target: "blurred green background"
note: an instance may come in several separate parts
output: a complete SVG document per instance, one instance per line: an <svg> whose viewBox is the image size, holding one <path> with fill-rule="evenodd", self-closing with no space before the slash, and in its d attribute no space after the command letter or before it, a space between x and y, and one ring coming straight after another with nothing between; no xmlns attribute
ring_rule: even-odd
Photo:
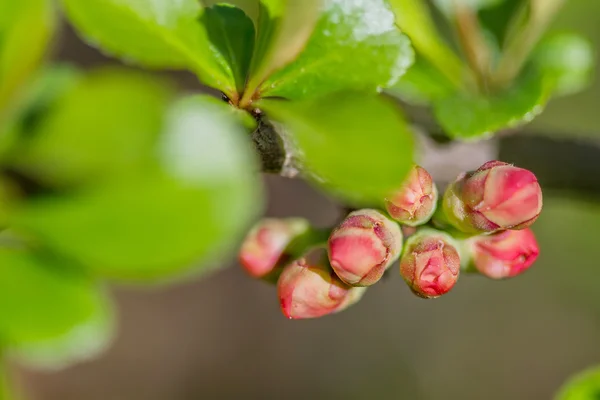
<svg viewBox="0 0 600 400"><path fill-rule="evenodd" d="M389 399L464 400L549 399L570 375L600 361L600 291L597 286L600 269L600 206L583 200L546 197L544 211L535 227L543 252L535 267L521 278L499 283L476 277L463 277L456 291L436 301L424 301L413 296L396 273L368 292L363 301L344 313L313 321L288 321L279 313L274 287L249 279L236 264L203 280L151 291L115 288L119 309L120 334L111 349L98 359L53 373L18 369L17 378L35 400L176 400L209 399ZM593 86L581 94L554 100L544 114L527 128L539 132L600 140L600 79L596 79ZM269 216L303 215L322 227L335 221L340 211L330 201L301 182L265 176L269 193ZM554 30L572 29L589 36L596 48L600 47L600 1L571 0L553 25ZM68 60L87 68L111 62L78 40L67 28L57 46L57 59ZM199 88L192 75L177 75L182 86L190 90Z"/></svg>

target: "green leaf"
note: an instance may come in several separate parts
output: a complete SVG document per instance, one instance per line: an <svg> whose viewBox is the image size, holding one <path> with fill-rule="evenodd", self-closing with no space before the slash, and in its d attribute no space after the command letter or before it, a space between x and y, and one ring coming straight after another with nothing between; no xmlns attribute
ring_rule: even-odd
<svg viewBox="0 0 600 400"><path fill-rule="evenodd" d="M434 4L446 15L453 15L456 9L457 4L458 5L472 9L477 11L481 9L490 8L501 4L506 0L434 0Z"/></svg>
<svg viewBox="0 0 600 400"><path fill-rule="evenodd" d="M598 367L589 369L574 376L564 385L556 396L554 400L594 400L600 398L600 368Z"/></svg>
<svg viewBox="0 0 600 400"><path fill-rule="evenodd" d="M261 88L262 97L279 96L291 99L313 98L344 89L367 90L375 90L380 87L387 87L394 84L413 62L413 51L408 38L399 31L395 24L394 15L384 0L357 1L353 0L325 0L325 9L306 47L297 60L270 78Z"/></svg>
<svg viewBox="0 0 600 400"><path fill-rule="evenodd" d="M547 102L552 96L569 94L583 89L591 79L594 62L593 52L589 43L578 35L563 33L550 36L538 45L524 73L511 88L495 95L481 95L462 93L456 94L437 101L434 108L436 117L441 125L451 137L468 140L492 134L500 130L514 127L530 121L542 112Z"/></svg>
<svg viewBox="0 0 600 400"><path fill-rule="evenodd" d="M159 153L160 165L139 172L137 176L127 176L72 195L32 200L16 213L12 226L36 237L50 248L82 263L95 273L120 280L145 281L174 276L193 269L203 271L211 265L206 263L224 255L229 256L233 245L244 232L261 207L260 183L253 154L243 130L231 117L229 106L222 102L217 103L204 97L195 97L178 102L170 112Z"/></svg>
<svg viewBox="0 0 600 400"><path fill-rule="evenodd" d="M439 123L452 138L466 140L479 139L493 134L502 129L513 128L529 121L542 112L544 107L548 100L552 90L552 85L544 76L532 71L524 77L513 87L499 94L489 96L467 93L459 93L441 100L435 103L434 112Z"/></svg>
<svg viewBox="0 0 600 400"><path fill-rule="evenodd" d="M2 113L2 109L10 105L10 101L18 89L24 84L40 62L52 35L55 25L52 2L47 0L0 0L0 50L0 114Z"/></svg>
<svg viewBox="0 0 600 400"><path fill-rule="evenodd" d="M222 55L227 62L233 74L237 89L237 93L243 93L249 71L251 61L254 47L255 33L254 25L252 21L241 9L225 4L220 4L209 8L206 7L202 20L207 30L210 41Z"/></svg>
<svg viewBox="0 0 600 400"><path fill-rule="evenodd" d="M465 76L465 68L459 57L450 48L445 42L438 31L428 9L427 3L422 0L388 0L396 16L396 21L398 25L410 38L415 49L426 59L446 76L457 88L462 87Z"/></svg>
<svg viewBox="0 0 600 400"><path fill-rule="evenodd" d="M565 95L577 92L585 88L590 82L592 78L594 70L594 58L592 45L588 40L578 34L570 33L559 33L550 36L542 40L535 51L532 57L533 63L540 71L554 81L554 95Z"/></svg>
<svg viewBox="0 0 600 400"><path fill-rule="evenodd" d="M146 75L115 69L99 70L80 79L52 105L49 112L28 133L28 139L15 154L15 163L22 171L48 184L59 186L69 186L134 171L145 167L153 160L156 140L162 128L164 113L172 94L169 88L161 81Z"/></svg>
<svg viewBox="0 0 600 400"><path fill-rule="evenodd" d="M18 144L18 141L34 129L40 120L44 118L56 100L73 87L80 77L79 71L72 67L65 65L55 65L43 69L31 78L31 83L25 86L19 99L13 103L12 112L7 114L7 118L0 128L0 162L5 162L10 151L14 151L14 147Z"/></svg>
<svg viewBox="0 0 600 400"><path fill-rule="evenodd" d="M410 67L406 74L391 88L387 92L408 102L418 104L429 104L433 102L450 96L455 93L455 87L441 72L422 57L418 57L414 65Z"/></svg>
<svg viewBox="0 0 600 400"><path fill-rule="evenodd" d="M258 30L258 35L252 63L251 72L244 100L250 100L255 94L256 90L270 75L295 59L304 48L312 32L319 15L323 0L261 0L259 9Z"/></svg>
<svg viewBox="0 0 600 400"><path fill-rule="evenodd" d="M223 57L210 43L207 32L200 22L202 10L198 0L63 0L70 21L90 42L107 52L128 61L150 67L180 69L190 69L198 74L204 83L221 90L230 96L235 95L235 81L229 65Z"/></svg>
<svg viewBox="0 0 600 400"><path fill-rule="evenodd" d="M359 203L380 204L386 196L400 185L413 163L413 139L401 112L398 107L385 98L359 92L341 92L317 99L294 102L271 100L264 100L259 103L259 107L264 107L268 116L285 125L299 149L302 160L308 170L316 176L316 181L336 193Z"/></svg>
<svg viewBox="0 0 600 400"><path fill-rule="evenodd" d="M259 0L227 0L226 3L234 6L243 10L245 14L249 16L252 21L258 21L259 5ZM224 0L202 0L201 2L207 7L209 7L218 4L222 4Z"/></svg>
<svg viewBox="0 0 600 400"><path fill-rule="evenodd" d="M93 356L105 348L111 337L113 327L110 304L96 284L79 274L64 261L33 253L21 248L11 248L1 247L0 252L0 331L4 346L23 360L37 366L54 367Z"/></svg>

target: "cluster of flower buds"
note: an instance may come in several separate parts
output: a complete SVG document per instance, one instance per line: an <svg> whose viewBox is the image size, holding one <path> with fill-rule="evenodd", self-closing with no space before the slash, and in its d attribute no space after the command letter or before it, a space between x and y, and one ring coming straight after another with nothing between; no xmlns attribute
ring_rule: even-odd
<svg viewBox="0 0 600 400"><path fill-rule="evenodd" d="M304 218L264 219L250 231L240 250L240 262L251 276L277 283L279 300L283 314L290 319L315 318L341 311L358 301L368 287L378 282L390 267L399 260L400 274L412 292L423 298L436 298L449 292L457 283L460 272L476 272L489 278L498 279L513 277L528 269L535 261L539 253L537 241L529 227L539 216L542 205L541 188L532 172L498 161L490 161L475 171L461 174L445 191L441 199L431 175L419 165L414 167L397 190L384 200L386 212L373 209L362 209L352 212L338 225L330 230L316 230Z"/></svg>

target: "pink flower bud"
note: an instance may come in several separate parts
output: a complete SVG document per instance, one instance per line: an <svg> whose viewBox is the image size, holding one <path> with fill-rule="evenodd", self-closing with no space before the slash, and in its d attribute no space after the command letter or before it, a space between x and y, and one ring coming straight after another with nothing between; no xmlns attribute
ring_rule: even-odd
<svg viewBox="0 0 600 400"><path fill-rule="evenodd" d="M307 220L299 218L278 219L270 218L266 218L257 223L248 234L242 245L239 255L239 261L249 274L258 278L263 278L270 274L277 266L286 261L287 256L286 251L293 241L301 236L310 230L310 226Z"/></svg>
<svg viewBox="0 0 600 400"><path fill-rule="evenodd" d="M451 290L458 280L460 268L460 257L451 237L444 233L432 230L427 230L416 234L408 239L400 262L400 273L414 293L423 298L433 298L441 296Z"/></svg>
<svg viewBox="0 0 600 400"><path fill-rule="evenodd" d="M397 221L403 224L411 226L415 226L424 224L430 219L434 212L436 207L438 194L437 189L430 175L426 170L419 166L414 166L402 186L396 193L386 200L386 208L390 216Z"/></svg>
<svg viewBox="0 0 600 400"><path fill-rule="evenodd" d="M490 161L474 172L462 175L453 183L449 186L444 195L443 208L447 221L458 229L468 233L486 233L509 229L523 229L531 225L538 217L542 208L542 192L535 175L530 171L498 161Z"/></svg>
<svg viewBox="0 0 600 400"><path fill-rule="evenodd" d="M369 286L378 281L389 266L398 259L402 246L402 233L398 224L390 220L376 210L365 209L350 213L346 219L332 232L328 242L329 257L332 268L342 281L354 286Z"/></svg>
<svg viewBox="0 0 600 400"><path fill-rule="evenodd" d="M329 266L327 262L327 256L323 250L315 250L303 258L295 261L285 267L278 281L278 293L283 314L290 319L297 319L316 318L343 310L355 303L361 298L366 288L351 287L340 280Z"/></svg>
<svg viewBox="0 0 600 400"><path fill-rule="evenodd" d="M508 278L513 277L522 273L530 267L536 260L539 254L539 248L533 232L529 229L514 231L508 230L496 234L476 237L471 239L469 243L472 256L472 262L477 270L482 274L490 278L497 279Z"/></svg>

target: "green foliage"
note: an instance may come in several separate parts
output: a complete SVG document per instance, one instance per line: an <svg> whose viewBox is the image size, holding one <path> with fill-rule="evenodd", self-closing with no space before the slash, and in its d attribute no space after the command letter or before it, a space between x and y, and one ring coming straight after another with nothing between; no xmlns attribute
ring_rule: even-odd
<svg viewBox="0 0 600 400"><path fill-rule="evenodd" d="M456 80L457 75L448 73L443 54L452 50L439 50L442 45L423 4L410 0L393 0L392 4L396 7L399 23L411 36L418 51L417 64L389 92L409 102L430 105L438 122L452 139L475 140L487 137L501 130L514 127L530 121L543 110L548 100L553 96L577 92L588 84L593 62L592 50L586 40L574 34L564 34L547 37L536 46L537 40L552 15L558 8L559 1L554 1L545 8L537 3L532 3L530 15L514 1L477 0L466 0L458 3L438 0L437 4L447 15L453 25L462 23L456 11L460 5L469 18L477 18L478 9L502 10L494 19L481 19L478 23L493 22L493 26L468 25L467 41L478 35L484 39L482 43L473 42L479 57L487 57L488 69L478 70L473 66ZM449 57L449 64L453 72L454 58ZM425 27L419 31L417 20ZM530 47L535 49L530 55ZM468 47L462 51L470 51Z"/></svg>
<svg viewBox="0 0 600 400"><path fill-rule="evenodd" d="M433 0L437 7L443 12L448 15L454 14L457 6L466 7L477 10L488 8L499 5L505 1L503 0Z"/></svg>
<svg viewBox="0 0 600 400"><path fill-rule="evenodd" d="M44 0L0 0L0 109L7 107L18 89L23 85L38 65L45 52L54 28L54 16L51 2ZM0 120L3 115L0 111Z"/></svg>
<svg viewBox="0 0 600 400"><path fill-rule="evenodd" d="M394 22L394 15L383 0L370 1L326 0L324 11L305 49L295 61L279 72L270 77L261 88L262 96L279 96L291 99L313 98L347 88L372 91L378 88L393 85L410 66L413 60L413 52L408 38L398 31Z"/></svg>
<svg viewBox="0 0 600 400"><path fill-rule="evenodd" d="M582 90L590 83L592 76L594 64L594 58L592 46L588 40L574 33L558 33L547 37L540 44L533 55L532 62L536 65L537 69L543 72L551 82L554 88L554 95L565 95L574 93Z"/></svg>
<svg viewBox="0 0 600 400"><path fill-rule="evenodd" d="M233 74L234 79L238 93L242 93L244 89L252 58L255 36L255 30L253 22L249 18L242 10L225 4L220 4L206 9L202 17L202 20L207 30L209 39L214 46L226 61Z"/></svg>
<svg viewBox="0 0 600 400"><path fill-rule="evenodd" d="M259 86L273 73L295 59L303 49L313 29L321 7L322 0L305 0L301 2L293 0L261 0L259 10L257 43L254 54L252 69L246 93L252 95Z"/></svg>
<svg viewBox="0 0 600 400"><path fill-rule="evenodd" d="M515 127L523 123L530 121L541 112L549 97L552 87L539 75L533 73L528 76L523 76L522 81L507 90L497 94L489 95L474 94L465 92L460 92L436 101L434 107L436 119L451 137L464 140L480 139L481 137L489 136L502 129Z"/></svg>
<svg viewBox="0 0 600 400"><path fill-rule="evenodd" d="M159 144L156 161L143 169L75 193L35 199L23 205L14 218L14 226L37 237L50 248L80 262L93 272L111 278L129 280L151 280L175 275L192 267L207 267L206 262L223 253L243 233L260 207L259 184L250 150L241 137L242 133L236 122L228 118L224 103L217 104L202 97L185 99L172 107L166 126L166 133Z"/></svg>
<svg viewBox="0 0 600 400"><path fill-rule="evenodd" d="M197 0L183 0L179 1L163 0L90 0L83 2L79 0L63 0L70 22L91 42L100 45L103 50L129 61L150 67L189 69L196 72L206 84L218 88L231 95L235 92L235 76L223 56L212 46L205 27L200 23L203 11Z"/></svg>
<svg viewBox="0 0 600 400"><path fill-rule="evenodd" d="M34 126L30 126L23 144L15 152L13 163L23 172L47 184L58 186L71 186L138 170L146 166L152 161L155 142L162 129L163 116L172 94L162 81L153 80L148 76L115 70L101 70L81 78L52 104L51 112L41 116Z"/></svg>
<svg viewBox="0 0 600 400"><path fill-rule="evenodd" d="M289 102L270 100L261 101L260 105L278 121L285 121L290 130L290 134L301 151L306 168L313 174L317 182L334 191L356 201L377 204L401 184L413 163L413 142L412 137L399 109L395 105L383 98L356 92L341 92L314 100L307 100L300 102Z"/></svg>
<svg viewBox="0 0 600 400"><path fill-rule="evenodd" d="M55 259L49 255L37 254L22 248L14 248L0 247L0 336L3 340L3 344L29 362L38 365L55 365L91 356L99 352L110 337L112 324L111 308L97 284L68 267L64 261Z"/></svg>
<svg viewBox="0 0 600 400"><path fill-rule="evenodd" d="M223 92L230 104L204 95L174 101L172 87L147 75L112 69L84 75L70 67L46 69L35 74L54 27L50 0L0 0L0 201L0 226L8 228L0 238L0 340L14 353L37 364L52 365L85 357L100 349L111 335L112 311L95 279L146 283L206 271L228 254L262 207L261 185L248 131L272 120L298 156L304 175L352 203L375 205L398 187L413 164L413 137L397 104L376 92L384 88L406 101L427 105L450 137L463 140L478 139L532 119L552 96L568 94L583 89L590 79L593 57L589 43L574 34L541 37L562 0L532 1L526 9L516 0L435 0L452 28L460 25L459 16L452 4L464 6L470 29L458 45L466 56L464 62L438 31L425 0L235 0L243 9L213 0L62 0L68 19L89 42L127 62L151 68L191 70L205 84ZM469 55L469 40L482 36L486 67L478 69Z"/></svg>
<svg viewBox="0 0 600 400"><path fill-rule="evenodd" d="M555 398L555 400L594 400L600 398L600 368L596 367L580 373L571 378L560 391Z"/></svg>

